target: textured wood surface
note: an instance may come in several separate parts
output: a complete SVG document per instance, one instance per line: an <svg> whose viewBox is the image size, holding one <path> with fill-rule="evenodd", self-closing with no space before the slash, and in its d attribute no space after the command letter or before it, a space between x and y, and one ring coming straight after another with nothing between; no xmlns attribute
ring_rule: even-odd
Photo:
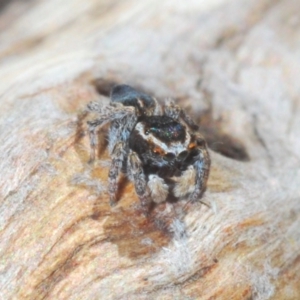
<svg viewBox="0 0 300 300"><path fill-rule="evenodd" d="M0 197L0 299L264 299L300 299L300 83L299 79L300 61L300 0L228 1L200 1L136 0L116 1L76 0L33 1L13 1L2 9L0 16ZM209 143L212 165L208 188L203 198L211 207L199 204L185 206L185 202L163 204L156 207L147 219L140 213L138 200L131 183L121 180L118 206L112 208L108 205L107 176L110 159L106 151L104 138L98 154L99 160L93 165L88 165L89 153L86 118L82 113L88 101L97 100L107 102L109 89L113 83L129 83L160 98L172 97L192 114Z"/></svg>

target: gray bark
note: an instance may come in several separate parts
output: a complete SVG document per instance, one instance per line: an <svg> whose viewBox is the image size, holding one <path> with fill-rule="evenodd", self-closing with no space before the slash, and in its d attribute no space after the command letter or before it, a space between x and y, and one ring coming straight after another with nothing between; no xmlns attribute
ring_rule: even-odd
<svg viewBox="0 0 300 300"><path fill-rule="evenodd" d="M1 299L299 299L300 261L300 170L300 83L299 79L300 59L299 0L228 1L134 1L81 1L77 0L53 1L14 1L4 7L0 16L0 173L0 289ZM109 89L115 83L131 84L161 99L171 96L189 112L198 123L209 144L212 164L208 187L203 199L210 207L201 204L189 205L186 214L182 213L182 202L157 206L148 220L140 213L138 200L131 183L123 182L117 207L110 208L107 192L107 176L110 159L104 146L99 152L97 164L89 165L89 146L85 120L80 118L85 107L92 100L107 102Z"/></svg>

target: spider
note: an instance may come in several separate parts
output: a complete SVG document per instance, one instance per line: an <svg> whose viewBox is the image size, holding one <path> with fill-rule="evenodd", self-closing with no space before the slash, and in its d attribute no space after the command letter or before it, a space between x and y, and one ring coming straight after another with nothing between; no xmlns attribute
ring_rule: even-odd
<svg viewBox="0 0 300 300"><path fill-rule="evenodd" d="M87 111L96 113L98 117L88 123L91 151L90 156L92 162L95 158L95 153L98 143L98 129L107 123L110 123L108 135L108 148L112 159L108 177L109 187L110 204L115 206L118 187L118 180L121 172L125 174L128 179L134 183L135 189L141 203L143 211L146 215L152 201L157 204L166 201L169 194L178 199L186 197L192 202L198 201L205 190L210 168L210 159L205 140L198 131L198 127L188 115L177 105L171 100L167 100L164 105L160 105L156 99L129 86L124 84L114 86L111 91L111 97L109 105L103 105L98 102L92 102L88 104Z"/></svg>

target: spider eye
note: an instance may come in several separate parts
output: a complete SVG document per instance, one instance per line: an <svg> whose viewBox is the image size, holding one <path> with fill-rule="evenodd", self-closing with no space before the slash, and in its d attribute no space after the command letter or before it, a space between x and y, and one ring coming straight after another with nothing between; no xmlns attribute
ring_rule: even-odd
<svg viewBox="0 0 300 300"><path fill-rule="evenodd" d="M183 151L179 154L177 158L179 161L183 161L187 158L188 154L188 151L184 150L186 151Z"/></svg>
<svg viewBox="0 0 300 300"><path fill-rule="evenodd" d="M168 153L164 156L164 158L165 160L170 161L174 159L175 158L175 154L170 152Z"/></svg>

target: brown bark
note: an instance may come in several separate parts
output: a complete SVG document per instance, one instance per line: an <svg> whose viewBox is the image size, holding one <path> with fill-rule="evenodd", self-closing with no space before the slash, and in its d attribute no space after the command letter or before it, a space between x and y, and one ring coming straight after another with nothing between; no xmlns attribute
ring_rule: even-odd
<svg viewBox="0 0 300 300"><path fill-rule="evenodd" d="M227 1L107 1L77 0L54 1L30 1L14 1L3 8L0 17L0 95L1 99L0 122L0 232L1 272L0 289L1 299L300 299L300 200L300 120L299 47L300 41L299 18L300 0ZM172 97L187 109L200 126L210 146L212 165L208 188L203 198L211 207L199 204L188 205L183 213L184 202L163 204L155 207L148 219L140 213L138 200L131 183L121 180L118 206L109 207L107 193L107 176L110 159L103 144L98 154L99 160L92 166L88 164L89 150L85 119L82 114L87 103L93 100L106 101L110 86L115 83L129 83L160 98Z"/></svg>

